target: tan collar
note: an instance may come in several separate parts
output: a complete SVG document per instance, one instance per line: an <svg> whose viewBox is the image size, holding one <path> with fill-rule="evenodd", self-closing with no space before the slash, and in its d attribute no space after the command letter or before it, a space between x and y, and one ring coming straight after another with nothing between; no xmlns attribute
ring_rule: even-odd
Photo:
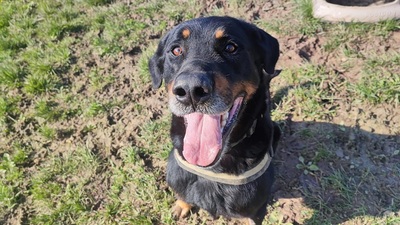
<svg viewBox="0 0 400 225"><path fill-rule="evenodd" d="M255 180L261 176L266 171L270 164L272 158L269 152L266 153L262 161L257 165L253 168L241 174L237 175L225 173L217 173L195 165L192 165L182 158L177 149L174 149L174 156L179 166L183 169L189 172L197 175L206 179L220 183L232 185L239 185L246 184ZM272 148L272 146L269 147Z"/></svg>

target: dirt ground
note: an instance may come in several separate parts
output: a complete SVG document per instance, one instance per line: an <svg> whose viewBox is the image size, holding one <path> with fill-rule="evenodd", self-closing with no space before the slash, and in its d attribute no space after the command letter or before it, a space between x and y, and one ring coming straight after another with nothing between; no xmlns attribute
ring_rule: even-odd
<svg viewBox="0 0 400 225"><path fill-rule="evenodd" d="M372 105L360 103L357 99L348 100L344 93L339 92L336 97L345 101L338 101L336 108L336 115L323 121L305 121L294 113L285 115L283 120L277 121L283 129L283 134L274 163L276 167L276 181L273 187L274 197L271 210L278 210L280 215L270 215L266 217L276 216L284 222L295 224L310 224L314 221L323 220L318 213L307 215L308 209L316 209L326 215L332 215L334 224L343 223L359 215L383 216L389 214L399 215L400 195L400 113L399 106L386 104ZM111 158L117 166L120 162L118 149L128 146L147 146L146 140L141 139L145 122L157 120L169 113L164 90L152 90L150 79L147 86L138 87L136 79L132 74L138 73L137 69L139 49L131 49L127 52L121 53L115 61L105 61L98 57L79 57L82 53L77 50L73 53L77 58L76 67L80 69L79 73L66 77L64 81L74 85L73 93L97 99L111 99L122 102L128 102L122 107L116 107L108 114L101 118L86 119L74 118L54 124L58 128L57 141L48 141L39 136L30 135L35 124L26 121L22 124L17 124L18 134L15 138L27 138L33 149L44 149L35 153L32 164L39 164L49 151L45 149L58 150L60 145L66 148L77 148L82 143L91 149L102 149L103 158ZM326 67L335 72L339 79L357 80L360 75L360 68L357 64L343 73L343 59L340 54L333 55L325 52L322 47L326 40L323 35L310 37L304 36L295 36L270 33L280 41L281 54L278 63L278 69L292 68L306 61ZM257 19L266 21L286 16L293 12L293 4L278 0L266 1L257 0L249 3L240 11L243 18L251 22ZM385 41L379 37L371 37L368 42L358 44L359 51L374 49L377 54L395 50L400 52L400 32L395 32ZM108 86L101 93L87 88L88 82L82 75L90 73L93 65L101 65L106 70L100 71L106 76L111 70L116 77L113 84ZM204 7L197 16L204 15L217 8L224 14L235 16L238 12L224 0L203 0ZM105 177L99 177L98 181L87 187L97 193L100 208L102 195L108 184ZM319 170L307 173L297 167L300 155L318 166ZM278 78L271 83L280 87L271 94L284 93L273 99L277 105L290 87L284 85L284 81ZM151 168L165 168L166 162L158 161L146 156L144 159ZM327 156L316 156L315 149L328 149ZM148 35L152 41L158 40L162 34ZM8 146L8 142L1 142L0 147ZM96 126L95 130L87 131L91 125ZM330 88L322 84L321 88Z"/></svg>
<svg viewBox="0 0 400 225"><path fill-rule="evenodd" d="M320 210L327 214L332 213L337 215L333 223L343 223L363 212L356 211L364 207L364 213L374 216L380 216L397 212L391 212L388 208L398 209L400 202L399 196L400 178L399 169L400 157L398 153L400 149L400 111L398 105L365 105L359 104L355 98L353 102L339 102L336 115L326 121L318 121L306 122L297 117L289 114L285 121L278 121L283 126L284 134L281 140L275 163L277 167L277 178L274 188L274 209L279 208L281 212L279 216L285 222L296 224L313 223L315 214L310 218L305 219L304 212L309 208ZM330 55L323 51L322 47L326 40L325 36L310 37L286 36L277 34L273 34L280 42L281 55L278 64L278 68L290 68L301 63L305 60L338 71L338 75L345 79L356 80L360 77L360 68L356 65L345 73L340 73L344 62L340 55ZM266 3L256 2L247 6L247 19L251 22L255 17L266 21L284 16L288 13L294 12L292 6L278 1L270 1ZM299 156L307 155L312 159L318 146L322 145L334 155L318 161L317 165L320 170L315 174L305 174L295 166L299 163ZM357 45L360 51L375 48L378 54L393 50L400 51L400 32L392 34L388 42L378 38L371 38L368 42ZM320 177L331 177L336 174L343 184L350 183L355 183L357 187L347 199L343 198L343 193L338 193L338 188L332 179L330 183ZM229 15L229 7L224 6L224 1L207 1L209 7L220 4ZM305 130L310 131L314 137L308 139L299 134ZM279 78L271 83L282 87ZM336 97L346 99L341 92ZM279 103L279 99L275 99L275 103ZM338 169L342 174L337 175Z"/></svg>
<svg viewBox="0 0 400 225"><path fill-rule="evenodd" d="M398 212L392 212L388 209L393 208L398 210L400 193L398 187L400 187L399 167L400 159L398 152L400 145L400 111L397 105L361 105L354 102L341 102L337 109L337 115L326 121L319 121L305 122L293 115L287 115L287 120L279 121L283 126L284 134L275 161L277 168L277 178L274 188L274 203L273 209L279 208L280 212L279 218L284 222L295 224L313 223L313 221L325 221L316 214L309 217L304 213L310 208L322 211L328 216L331 212L334 224L343 223L363 213L359 211L362 207L365 213L375 217ZM300 64L305 60L338 71L338 75L344 79L357 80L360 75L360 68L356 65L344 74L340 72L344 63L340 55L330 55L323 51L322 47L326 40L325 36L313 37L284 36L277 34L273 34L280 41L281 53L277 68L289 68ZM266 3L254 2L248 5L246 12L247 20L251 21L257 18L267 21L274 17L278 18L292 12L291 6L278 1L270 1ZM307 155L312 159L319 144L331 151L332 156L318 160L317 165L320 170L315 174L305 174L295 166L299 163L299 156ZM394 50L400 51L400 34L397 32L392 35L388 42L378 38L372 38L368 42L358 45L360 51L375 48L378 53ZM346 191L346 187L336 187L334 179L328 181L320 177L334 177L340 180L340 186L349 183L356 184L357 189L347 191L351 192L346 200L338 190ZM231 10L224 1L207 1L208 7L205 12L216 6L222 7L228 15ZM299 134L305 130L310 131L314 138L305 138ZM341 92L336 97L346 99ZM279 103L279 99L275 99L275 103ZM280 80L273 81L272 85Z"/></svg>
<svg viewBox="0 0 400 225"><path fill-rule="evenodd" d="M363 105L353 102L341 102L337 110L337 115L327 121L303 121L295 115L286 115L286 120L278 121L282 126L284 131L275 160L277 178L273 189L274 197L273 210L279 209L279 219L287 223L298 224L311 223L318 215L304 215L310 209L317 209L328 215L332 212L334 223L343 223L362 213L377 216L394 213L388 209L400 203L400 176L399 172L400 158L398 152L400 144L400 109L392 105ZM138 72L132 70L131 65L137 63L136 54L124 54L112 65L104 65L114 69L114 74L120 74L116 83L102 93L89 93L101 98L117 98L125 101L138 103L144 107L139 114L134 104L128 104L125 108L117 109L95 126L102 126L97 133L85 133L85 126L76 124L77 136L66 137L64 141L73 140L80 140L89 146L109 150L109 154L114 155L120 147L131 145L146 146L141 137L141 125L146 121L159 119L161 115L169 114L164 91L152 91L150 82L145 89L135 87L135 82L129 74ZM339 56L326 54L321 47L326 41L323 35L318 37L273 35L280 41L281 51L278 67L284 70L300 64L305 60L336 70L345 79L358 79L360 71L356 64L349 72L341 73L343 61ZM287 4L283 1L254 1L246 6L244 18L250 22L259 19L266 21L285 16L293 11L293 4ZM307 174L297 168L300 156L315 157L315 151L320 145L331 151L329 157L319 159L317 163L319 171ZM387 43L376 37L358 46L362 50L373 48L382 53L400 47L400 33L394 33ZM205 0L203 9L198 15L206 14L217 8L227 15L236 14L226 1L214 0ZM335 180L320 179L323 177L336 177L340 179L338 185L349 183L357 183L355 190L348 190L344 187L335 186ZM94 58L89 62L78 62L82 69L89 71L91 64L103 64L99 59ZM164 168L167 162L154 161L150 158L148 163L154 166ZM306 130L312 133L312 138L305 138L299 134ZM343 193L336 193L341 190L352 192L347 199L343 197ZM77 76L69 82L81 82ZM87 91L82 83L82 89L77 91ZM273 81L283 86L278 79ZM274 99L274 103L279 103L279 99ZM345 97L338 93L337 98ZM115 157L116 163L119 157ZM363 208L363 212L357 211Z"/></svg>

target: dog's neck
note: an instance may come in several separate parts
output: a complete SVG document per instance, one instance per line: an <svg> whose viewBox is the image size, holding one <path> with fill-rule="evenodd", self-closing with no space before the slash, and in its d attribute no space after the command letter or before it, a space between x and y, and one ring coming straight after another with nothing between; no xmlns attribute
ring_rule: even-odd
<svg viewBox="0 0 400 225"><path fill-rule="evenodd" d="M173 155L176 161L181 168L191 173L195 174L208 180L214 181L220 183L232 185L239 185L246 184L255 180L261 176L268 168L272 160L272 156L267 153L259 163L252 168L247 170L242 173L238 174L225 173L215 172L189 163L182 158L177 149L173 149Z"/></svg>

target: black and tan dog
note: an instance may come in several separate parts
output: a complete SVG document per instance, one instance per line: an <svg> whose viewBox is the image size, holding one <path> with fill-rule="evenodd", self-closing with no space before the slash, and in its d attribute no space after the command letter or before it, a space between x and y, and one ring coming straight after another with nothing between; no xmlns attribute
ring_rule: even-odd
<svg viewBox="0 0 400 225"><path fill-rule="evenodd" d="M214 217L221 216L232 218L249 218L250 223L261 224L266 212L266 207L273 179L273 169L270 163L280 136L280 131L276 124L271 121L269 109L269 84L271 79L279 73L274 70L279 56L279 45L277 40L262 30L243 21L228 17L208 17L191 20L180 24L163 37L155 54L151 59L149 65L154 88L159 88L164 79L167 88L170 108L173 114L172 119L171 136L174 148L170 154L167 170L167 181L178 197L174 210L177 217L182 217L187 215L192 206L197 206L206 210Z"/></svg>

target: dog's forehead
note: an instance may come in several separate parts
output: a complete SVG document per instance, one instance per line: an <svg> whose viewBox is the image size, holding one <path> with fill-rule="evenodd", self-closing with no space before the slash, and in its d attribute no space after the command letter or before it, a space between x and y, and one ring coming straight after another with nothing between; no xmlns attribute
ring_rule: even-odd
<svg viewBox="0 0 400 225"><path fill-rule="evenodd" d="M207 17L205 18L200 18L188 21L183 23L179 25L174 29L175 35L184 39L192 38L211 39L218 39L227 36L236 36L245 33L242 29L241 23L236 19L231 18L227 17Z"/></svg>

